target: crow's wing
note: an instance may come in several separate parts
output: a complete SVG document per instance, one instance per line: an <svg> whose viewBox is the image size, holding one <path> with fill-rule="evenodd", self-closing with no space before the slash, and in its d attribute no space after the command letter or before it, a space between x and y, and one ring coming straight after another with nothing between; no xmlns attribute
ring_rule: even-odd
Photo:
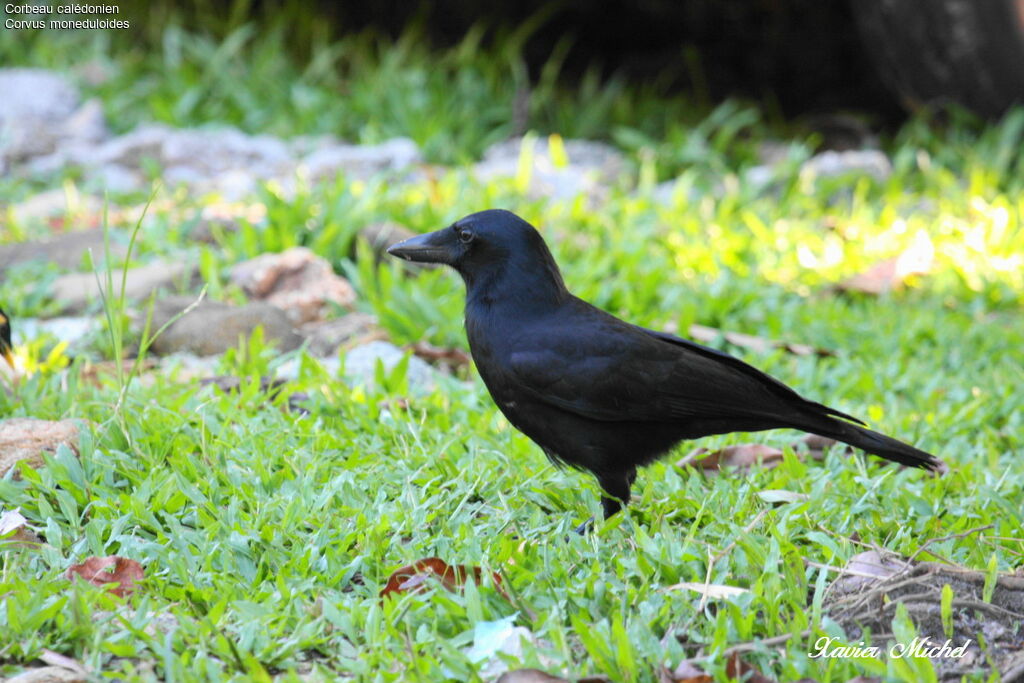
<svg viewBox="0 0 1024 683"><path fill-rule="evenodd" d="M519 389L553 406L598 421L668 421L694 419L742 418L777 420L797 411L831 415L857 421L849 416L803 398L787 386L734 357L675 336L630 325L597 309L580 311L554 326L549 324L522 337L509 357L510 375Z"/></svg>

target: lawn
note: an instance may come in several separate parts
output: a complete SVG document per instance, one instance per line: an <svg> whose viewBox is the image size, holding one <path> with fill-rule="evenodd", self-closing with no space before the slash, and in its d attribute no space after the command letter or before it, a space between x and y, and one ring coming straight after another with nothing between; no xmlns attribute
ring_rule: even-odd
<svg viewBox="0 0 1024 683"><path fill-rule="evenodd" d="M0 390L0 416L88 419L77 452L62 448L39 469L24 467L0 480L0 504L20 510L43 544L0 547L0 674L14 675L50 650L74 658L100 678L136 680L477 680L479 666L467 655L476 630L505 618L533 633L513 668L534 667L571 678L602 674L616 681L653 681L703 646L705 670L724 681L726 647L791 634L781 645L753 647L743 660L778 680L846 681L859 674L916 682L935 677L930 660L809 659L818 637L844 635L823 603L827 587L853 555L874 547L987 572L1019 572L1024 556L1024 364L1024 178L1020 154L1024 110L987 125L962 114L918 115L881 142L894 167L890 176L809 177L799 171L819 140L742 102L709 106L618 81L556 86L554 72L532 92L530 126L539 136L606 138L624 151L637 181L595 198L526 198L521 179L481 181L459 168L514 131L510 105L522 74L508 46L468 43L429 59L411 36L390 51L366 36L329 46L304 64L278 54L282 35L211 40L171 26L159 51L136 52L87 36L41 34L21 53L7 33L0 40L2 61L69 70L90 62L109 70L105 81L82 89L100 98L115 128L156 120L182 126L219 122L282 136L330 132L362 143L409 135L437 167L430 177L411 183L336 181L304 187L288 198L265 186L250 199L266 206L271 220L199 245L184 238L188 211L218 201L158 186L132 258L198 259L210 297L238 298L223 273L234 262L296 244L310 245L356 287L359 309L375 314L393 342L467 348L461 320L464 287L453 273L376 262L366 248L351 249L356 228L388 219L425 232L486 207L511 208L541 229L573 293L633 323L685 331L692 323L830 350L829 357L714 343L817 399L943 458L950 471L940 478L833 449L822 461L797 457L794 432L726 435L691 443L640 473L628 511L578 537L570 530L600 510L597 485L586 474L553 468L537 447L506 423L471 367L416 390L399 367L370 385L350 386L299 350L282 355L256 337L221 356L215 372L243 378L240 392L226 394L167 368L134 376L94 370L121 345L120 308L110 301L111 326L65 369L59 362ZM392 571L428 556L483 569L483 583L380 597ZM146 576L127 599L64 576L67 567L87 557L111 555L138 560ZM712 472L676 465L691 450L751 443L784 449L779 466ZM15 320L52 313L44 291L55 267L35 266L5 272L0 303ZM927 254L928 267L878 294L837 291L836 284L910 250ZM749 180L759 144L783 139L790 154L767 187ZM1 178L0 197L13 204L47 188L75 185L70 173L46 182ZM300 374L277 396L261 392L259 378L298 357ZM747 591L722 600L672 586L684 582L734 586ZM0 242L36 238L7 219ZM55 344L42 338L24 353L44 359ZM308 393L307 412L286 409L293 392ZM656 195L656 182L677 177L672 198ZM148 194L109 198L142 205Z"/></svg>

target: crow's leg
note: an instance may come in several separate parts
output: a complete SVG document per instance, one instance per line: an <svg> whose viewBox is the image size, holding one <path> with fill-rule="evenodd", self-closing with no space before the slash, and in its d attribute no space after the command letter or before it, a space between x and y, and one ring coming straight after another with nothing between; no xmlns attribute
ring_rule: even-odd
<svg viewBox="0 0 1024 683"><path fill-rule="evenodd" d="M603 490L602 503L605 520L621 510L624 505L629 502L631 486L635 481L637 473L635 468L630 468L627 472L603 473L597 476L599 484ZM579 534L584 534L592 527L595 520L592 517L574 529Z"/></svg>
<svg viewBox="0 0 1024 683"><path fill-rule="evenodd" d="M598 475L598 481L604 492L602 499L602 505L604 512L604 518L607 519L621 510L623 506L628 504L632 485L636 479L637 473L635 468L628 469L630 470Z"/></svg>

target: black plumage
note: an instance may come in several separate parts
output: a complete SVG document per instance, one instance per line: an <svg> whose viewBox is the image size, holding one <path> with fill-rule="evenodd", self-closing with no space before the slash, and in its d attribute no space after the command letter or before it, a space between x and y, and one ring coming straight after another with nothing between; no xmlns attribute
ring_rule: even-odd
<svg viewBox="0 0 1024 683"><path fill-rule="evenodd" d="M4 311L0 308L0 356L14 369L14 362L12 350L12 344L10 320Z"/></svg>
<svg viewBox="0 0 1024 683"><path fill-rule="evenodd" d="M930 454L864 427L857 418L804 398L785 385L735 357L673 335L629 324L570 294L541 235L532 226L509 211L489 210L467 216L445 229L397 243L387 251L406 260L449 264L462 275L467 291L465 322L472 357L493 399L512 424L539 445L551 460L593 472L607 496L602 501L606 517L616 513L628 499L637 468L652 462L682 440L730 432L793 428L837 439L871 453L908 466L939 470L943 464Z"/></svg>

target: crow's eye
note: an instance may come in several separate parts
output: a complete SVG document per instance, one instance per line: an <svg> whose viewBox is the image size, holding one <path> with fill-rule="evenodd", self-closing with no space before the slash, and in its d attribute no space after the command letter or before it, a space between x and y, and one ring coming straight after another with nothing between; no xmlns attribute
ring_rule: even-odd
<svg viewBox="0 0 1024 683"><path fill-rule="evenodd" d="M459 239L461 243L467 244L474 240L474 235L471 231L467 230L463 230L459 232Z"/></svg>

